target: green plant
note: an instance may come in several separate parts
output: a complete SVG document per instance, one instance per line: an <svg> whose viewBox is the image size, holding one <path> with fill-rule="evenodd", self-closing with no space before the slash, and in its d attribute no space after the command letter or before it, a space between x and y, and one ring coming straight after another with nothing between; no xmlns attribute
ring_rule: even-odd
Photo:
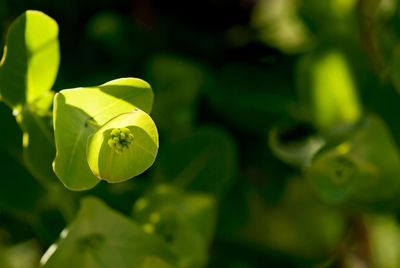
<svg viewBox="0 0 400 268"><path fill-rule="evenodd" d="M53 156L54 136L55 140L56 156L53 163L54 172L67 188L74 190L86 190L92 188L102 179L112 182L122 181L133 177L143 172L154 162L158 149L158 133L153 121L146 113L150 113L153 101L153 95L150 85L140 79L128 78L114 80L97 87L80 88L65 90L55 94L52 113L50 110L54 93L51 89L56 77L59 63L58 27L55 21L42 13L28 10L11 25L7 38L7 43L0 70L0 91L3 101L9 105L24 132L24 154L26 162L39 178L53 179L49 164L36 157L44 151L42 145L46 147L47 160ZM127 128L132 137L128 145L124 145L124 150L116 146L109 146L108 140L111 136L111 131L118 128ZM54 134L49 128L51 117L53 121ZM122 144L120 140L115 145Z"/></svg>
<svg viewBox="0 0 400 268"><path fill-rule="evenodd" d="M70 224L63 230L57 243L51 246L41 259L41 266L48 267L200 267L207 263L207 250L212 238L216 221L216 204L213 195L193 193L184 191L187 185L160 184L150 189L135 203L132 220L109 208L97 197L85 197L77 214L73 220L75 197L59 187L56 177L70 190L78 191L91 189L102 180L112 183L125 181L142 173L152 165L157 155L159 145L157 128L149 115L153 104L153 93L149 83L135 78L116 79L99 86L67 89L55 93L51 89L56 78L59 62L58 26L54 20L39 11L27 11L14 21L9 30L4 53L0 68L0 99L10 107L23 133L23 163L40 183L39 189L43 189L47 202L58 208ZM7 258L0 258L5 263Z"/></svg>
<svg viewBox="0 0 400 268"><path fill-rule="evenodd" d="M219 1L144 1L92 1L0 0L0 45L7 45L0 71L0 267L10 268L59 267L207 267L248 268L271 267L353 268L357 267L400 268L400 179L400 124L398 119L400 98L400 29L399 24L400 0L287 0ZM60 26L60 46L57 40L57 24L41 12L28 11L13 23L13 19L26 8L41 9L56 19ZM150 83L134 78L113 79L134 75ZM58 69L58 45L61 53L61 63ZM101 85L90 87L74 88L80 85Z"/></svg>

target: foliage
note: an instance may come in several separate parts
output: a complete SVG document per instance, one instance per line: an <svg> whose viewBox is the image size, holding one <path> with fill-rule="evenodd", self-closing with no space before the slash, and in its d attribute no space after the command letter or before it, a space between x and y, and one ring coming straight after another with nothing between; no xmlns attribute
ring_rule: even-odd
<svg viewBox="0 0 400 268"><path fill-rule="evenodd" d="M396 0L323 0L194 1L133 1L133 8L122 1L18 1L0 0L0 45L5 47L0 65L0 157L2 170L0 177L0 267L10 268L29 267L181 267L291 267L400 268L400 225L399 221L400 165L399 145L400 61L400 3Z"/></svg>

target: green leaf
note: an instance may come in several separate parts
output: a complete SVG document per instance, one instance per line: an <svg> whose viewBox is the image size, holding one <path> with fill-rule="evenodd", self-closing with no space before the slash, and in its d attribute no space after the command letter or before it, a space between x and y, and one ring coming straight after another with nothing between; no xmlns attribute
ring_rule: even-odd
<svg viewBox="0 0 400 268"><path fill-rule="evenodd" d="M327 133L331 132L335 129L345 129L360 120L362 113L362 109L358 94L357 86L352 73L351 67L343 53L338 50L327 50L307 55L301 59L298 70L299 89L301 94L305 101L306 109L309 109L310 118L316 128Z"/></svg>
<svg viewBox="0 0 400 268"><path fill-rule="evenodd" d="M93 87L69 89L60 91L55 97L53 114L55 137L55 141L57 153L53 164L53 168L57 176L63 183L68 188L72 190L85 190L93 187L100 181L91 171L87 162L86 151L88 137L94 133L104 124L113 118L123 113L132 112L135 108L139 108L147 113L151 111L153 100L153 94L150 85L143 80L132 78L124 78L111 81L100 86Z"/></svg>
<svg viewBox="0 0 400 268"><path fill-rule="evenodd" d="M165 182L170 182L178 187L207 192L222 195L228 191L236 176L237 162L236 148L233 139L224 131L217 128L206 127L195 131L191 134L184 137L175 142L166 145L164 150L160 151L156 173L156 179Z"/></svg>
<svg viewBox="0 0 400 268"><path fill-rule="evenodd" d="M50 90L55 80L58 71L59 61L58 26L53 19L41 12L29 10L17 18L10 27L7 37L5 52L2 60L0 64L0 93L3 100L10 106L14 108L20 107L27 103L31 103L46 92Z"/></svg>
<svg viewBox="0 0 400 268"><path fill-rule="evenodd" d="M23 131L23 155L24 161L31 173L37 178L42 181L56 182L56 178L51 165L55 155L54 133L52 128L51 119L52 121L50 108L53 100L54 93L49 91L34 103L29 105L25 105L22 111L17 116L17 120Z"/></svg>
<svg viewBox="0 0 400 268"><path fill-rule="evenodd" d="M394 199L398 196L400 189L400 155L391 135L384 122L378 116L370 116L365 123L350 139L331 149L323 151L316 156L311 166L306 173L307 178L313 187L323 199L332 202L343 202L347 201L354 204L393 203Z"/></svg>
<svg viewBox="0 0 400 268"><path fill-rule="evenodd" d="M156 234L165 240L169 245L172 251L179 256L179 265L176 267L186 267L191 268L200 267L204 267L208 259L208 248L212 240L216 223L216 216L217 212L215 199L211 195L196 193L185 193L181 190L167 185L160 185L142 197L134 204L133 215L134 219L141 223L145 231Z"/></svg>
<svg viewBox="0 0 400 268"><path fill-rule="evenodd" d="M87 161L92 171L98 178L103 179L109 182L120 182L131 178L140 174L150 167L155 160L159 146L157 129L153 121L149 115L136 108L133 112L122 114L112 119L105 124L90 137L87 144ZM113 138L119 140L114 143Z"/></svg>
<svg viewBox="0 0 400 268"><path fill-rule="evenodd" d="M55 267L59 268L80 267L90 268L105 267L117 267L121 268L142 267L148 267L149 258L157 258L175 268L176 258L168 248L167 244L157 237L143 232L141 227L131 220L107 207L103 202L96 198L92 197L87 197L82 200L81 207L74 221L61 233L59 241L50 247L41 259L41 264L46 268Z"/></svg>

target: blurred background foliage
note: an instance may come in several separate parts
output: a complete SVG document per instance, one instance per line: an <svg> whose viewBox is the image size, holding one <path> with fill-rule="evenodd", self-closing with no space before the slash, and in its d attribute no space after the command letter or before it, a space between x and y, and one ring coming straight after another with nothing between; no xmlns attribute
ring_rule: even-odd
<svg viewBox="0 0 400 268"><path fill-rule="evenodd" d="M17 0L0 0L0 46L4 46L7 29L13 20L27 9L41 10L56 20L59 25L61 61L59 73L53 90L101 84L112 79L131 76L144 79L152 85L156 97L152 116L160 132L160 152L153 167L135 179L118 184L101 183L92 190L85 192L69 192L57 180L43 181L27 167L22 152L22 134L7 105L0 103L1 136L0 141L1 172L0 177L0 267L37 267L40 259L49 267L87 267L125 267L122 259L131 261L137 267L297 267L400 268L400 158L399 153L400 131L400 3L396 0L286 0L125 1L87 0L83 1ZM123 250L116 249L115 243L126 243Z"/></svg>

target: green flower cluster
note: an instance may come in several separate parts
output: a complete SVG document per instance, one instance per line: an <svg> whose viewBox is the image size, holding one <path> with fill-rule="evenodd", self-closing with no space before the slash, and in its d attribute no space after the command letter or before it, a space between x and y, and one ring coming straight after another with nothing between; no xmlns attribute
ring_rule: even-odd
<svg viewBox="0 0 400 268"><path fill-rule="evenodd" d="M129 147L133 140L134 136L132 132L127 128L116 128L112 130L110 134L110 138L108 140L108 144L111 148L116 149L117 152L122 152L125 148L129 148Z"/></svg>

